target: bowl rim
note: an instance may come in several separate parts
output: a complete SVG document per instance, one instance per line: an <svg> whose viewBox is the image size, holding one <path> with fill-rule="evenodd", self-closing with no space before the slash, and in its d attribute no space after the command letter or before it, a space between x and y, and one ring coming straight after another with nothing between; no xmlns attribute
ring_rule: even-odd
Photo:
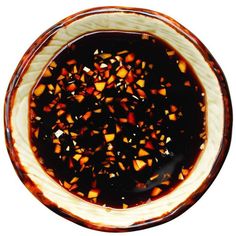
<svg viewBox="0 0 236 236"><path fill-rule="evenodd" d="M226 158L230 145L232 133L232 128L233 118L232 107L229 90L223 71L210 52L196 36L172 18L156 11L140 8L117 6L105 6L103 7L99 7L87 9L76 13L63 19L51 27L38 37L25 53L19 63L11 79L5 96L4 113L5 141L10 158L16 172L22 182L37 199L47 207L56 213L69 220L83 226L97 230L111 232L119 232L132 231L154 226L170 221L180 215L197 202L210 186L218 174ZM84 17L96 14L105 13L114 13L119 12L133 13L139 15L145 15L162 21L176 30L194 44L195 47L199 50L210 67L218 80L223 97L224 113L224 124L222 141L218 155L208 176L196 191L192 193L183 203L179 205L172 211L166 214L161 217L143 222L138 222L126 228L115 228L107 226L96 225L95 223L87 221L77 216L73 215L65 209L59 208L55 203L44 197L41 191L31 179L27 176L27 172L21 164L16 148L14 146L14 140L12 136L11 115L13 104L17 89L25 72L26 72L32 59L42 47L44 47L53 35L61 28Z"/></svg>

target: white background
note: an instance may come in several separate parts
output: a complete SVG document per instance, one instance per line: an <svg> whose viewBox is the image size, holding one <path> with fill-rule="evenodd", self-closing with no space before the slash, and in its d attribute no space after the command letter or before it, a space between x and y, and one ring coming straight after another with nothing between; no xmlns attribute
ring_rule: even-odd
<svg viewBox="0 0 236 236"><path fill-rule="evenodd" d="M221 66L226 76L231 92L232 101L235 102L236 96L236 30L235 26L236 18L234 0L227 0L223 1L217 0L147 0L52 0L42 1L30 0L1 0L0 5L0 113L0 193L0 236L21 235L27 236L32 235L55 235L59 236L74 235L98 236L108 234L84 228L60 217L43 206L24 186L19 180L13 168L5 148L3 119L3 106L5 93L11 77L19 61L27 49L40 34L60 20L80 10L96 6L111 5L119 5L149 8L166 14L172 17L189 29L207 46ZM126 233L123 235L140 235L144 234L170 236L177 235L186 236L215 235L236 235L236 156L235 136L233 137L230 150L225 163L216 180L207 192L195 205L182 215L168 223L156 227L130 233Z"/></svg>

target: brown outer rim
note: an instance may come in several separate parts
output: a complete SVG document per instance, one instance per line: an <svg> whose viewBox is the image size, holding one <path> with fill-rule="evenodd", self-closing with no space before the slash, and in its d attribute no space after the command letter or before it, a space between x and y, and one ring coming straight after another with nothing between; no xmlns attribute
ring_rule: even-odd
<svg viewBox="0 0 236 236"><path fill-rule="evenodd" d="M41 202L50 209L63 217L80 225L97 230L111 232L121 232L132 231L154 226L170 221L180 215L197 202L200 198L210 186L219 172L225 160L230 146L232 131L232 123L233 121L232 108L228 86L224 75L219 65L208 50L198 38L188 30L173 19L161 13L146 9L138 8L133 8L113 6L104 6L106 7L101 7L84 10L67 17L50 28L37 39L26 52L19 63L12 77L7 90L5 100L4 113L5 139L8 152L12 163L18 176L31 193ZM72 22L89 15L104 13L112 13L115 12L122 12L139 14L158 19L164 22L181 34L194 44L201 53L218 79L223 97L224 109L224 134L218 156L212 168L210 173L199 188L194 192L183 202L172 211L163 215L160 217L141 222L137 222L127 228L115 228L104 225L97 225L72 214L65 209L59 208L56 203L53 202L46 198L41 191L31 179L27 176L27 172L21 164L17 151L14 146L14 140L11 134L12 128L10 119L16 91L24 74L37 52L48 43L53 35L62 27L66 26Z"/></svg>

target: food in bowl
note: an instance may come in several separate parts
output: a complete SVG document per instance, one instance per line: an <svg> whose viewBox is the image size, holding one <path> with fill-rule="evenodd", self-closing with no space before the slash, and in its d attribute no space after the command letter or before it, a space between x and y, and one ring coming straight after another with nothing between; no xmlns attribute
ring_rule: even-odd
<svg viewBox="0 0 236 236"><path fill-rule="evenodd" d="M41 36L25 55L18 67L9 86L6 97L5 114L6 138L9 153L18 174L26 186L38 199L52 210L77 223L95 229L109 231L123 231L139 229L162 223L174 218L193 204L206 190L219 172L229 148L232 120L230 98L225 79L221 70L206 48L187 30L169 17L148 10L121 8L98 8L79 13L62 21Z"/></svg>

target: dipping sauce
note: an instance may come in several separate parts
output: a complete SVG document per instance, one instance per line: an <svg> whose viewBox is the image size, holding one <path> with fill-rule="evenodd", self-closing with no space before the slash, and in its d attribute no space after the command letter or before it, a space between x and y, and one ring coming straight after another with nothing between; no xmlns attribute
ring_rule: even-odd
<svg viewBox="0 0 236 236"><path fill-rule="evenodd" d="M56 181L67 190L81 198L92 203L115 208L126 208L136 206L156 199L171 191L187 177L205 146L206 138L206 115L205 92L193 70L186 60L175 50L169 45L160 39L145 33L107 31L92 33L79 38L65 47L56 55L45 70L32 90L29 105L30 138L33 152L44 170Z"/></svg>

